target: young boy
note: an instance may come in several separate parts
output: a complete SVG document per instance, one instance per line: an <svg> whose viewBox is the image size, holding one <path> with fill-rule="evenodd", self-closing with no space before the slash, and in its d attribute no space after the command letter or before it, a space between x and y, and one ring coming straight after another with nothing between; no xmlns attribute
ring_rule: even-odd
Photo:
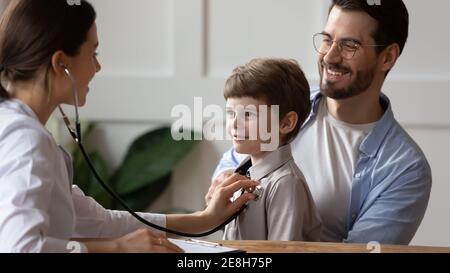
<svg viewBox="0 0 450 273"><path fill-rule="evenodd" d="M254 180L260 182L262 187L261 193L258 199L248 203L247 208L234 220L225 227L224 240L281 240L304 241L318 241L320 236L321 222L306 182L304 177L292 158L289 141L295 137L310 111L310 87L301 69L296 61L280 59L254 59L250 63L236 68L226 82L224 90L224 96L226 100L227 126L227 132L232 136L234 149L239 153L250 155L237 170ZM270 134L270 139L265 136L263 128ZM236 192L234 198L238 197L243 192ZM266 148L272 146L271 150Z"/></svg>

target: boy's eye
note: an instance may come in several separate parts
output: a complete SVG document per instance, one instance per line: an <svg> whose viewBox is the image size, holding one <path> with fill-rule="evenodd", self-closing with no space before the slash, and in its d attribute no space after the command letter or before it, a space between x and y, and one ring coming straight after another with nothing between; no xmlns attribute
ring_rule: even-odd
<svg viewBox="0 0 450 273"><path fill-rule="evenodd" d="M235 112L230 110L227 110L226 112L226 116L229 118L234 118L235 116Z"/></svg>
<svg viewBox="0 0 450 273"><path fill-rule="evenodd" d="M253 118L257 116L258 115L254 112L247 111L244 113L246 119L247 118Z"/></svg>

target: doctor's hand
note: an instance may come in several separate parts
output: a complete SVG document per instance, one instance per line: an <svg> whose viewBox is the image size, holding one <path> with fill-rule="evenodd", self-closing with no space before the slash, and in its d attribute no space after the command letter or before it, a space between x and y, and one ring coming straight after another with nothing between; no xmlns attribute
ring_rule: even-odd
<svg viewBox="0 0 450 273"><path fill-rule="evenodd" d="M141 229L119 238L110 240L81 240L79 241L84 242L87 248L89 253L113 253L111 252L120 253L152 253L156 252L161 253L178 253L184 251L170 242L163 236L155 233L148 229Z"/></svg>
<svg viewBox="0 0 450 273"><path fill-rule="evenodd" d="M169 253L175 253L184 252L179 247L173 244L163 236L155 233L148 229L141 229L126 235L120 238L116 239L117 247L118 247L117 252L127 253L125 252L134 253L144 253L148 252Z"/></svg>
<svg viewBox="0 0 450 273"><path fill-rule="evenodd" d="M226 221L249 201L255 199L255 194L249 193L260 183L249 180L245 177L238 174L233 174L216 186L212 194L208 205L204 210L190 214L176 214L166 215L166 224L168 228L187 233L198 233L207 231L218 226ZM232 202L231 199L236 191L238 191L243 188L248 191Z"/></svg>
<svg viewBox="0 0 450 273"><path fill-rule="evenodd" d="M255 199L255 195L251 193L255 187L260 184L236 173L230 175L222 182L216 186L207 207L203 212L204 216L212 221L213 225L218 225L222 223L243 207L247 202ZM235 192L243 188L247 191L246 192L233 201L230 200Z"/></svg>
<svg viewBox="0 0 450 273"><path fill-rule="evenodd" d="M229 177L234 174L233 170L227 170L218 175L213 181L210 187L209 188L208 192L205 197L205 202L207 206L208 206L211 199L214 193L218 186L219 186Z"/></svg>

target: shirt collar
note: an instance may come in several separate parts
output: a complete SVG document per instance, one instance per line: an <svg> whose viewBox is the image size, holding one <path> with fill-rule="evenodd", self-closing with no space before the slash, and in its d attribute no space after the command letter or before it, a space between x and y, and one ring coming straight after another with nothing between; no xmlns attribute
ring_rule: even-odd
<svg viewBox="0 0 450 273"><path fill-rule="evenodd" d="M264 156L262 160L256 164L250 167L248 171L252 180L258 181L260 180L277 169L288 161L292 159L291 149L290 144L288 144L281 147L276 150L271 152Z"/></svg>
<svg viewBox="0 0 450 273"><path fill-rule="evenodd" d="M38 117L35 113L27 104L22 101L18 99L13 98L1 102L2 105L6 108L17 113L30 117L30 118L35 120L37 124L39 124L49 136L53 138L53 136L51 132L41 123Z"/></svg>
<svg viewBox="0 0 450 273"><path fill-rule="evenodd" d="M11 98L13 99L9 99L2 102L3 103L7 106L6 107L26 115L40 122L37 116L33 110L26 104L20 100L19 99Z"/></svg>
<svg viewBox="0 0 450 273"><path fill-rule="evenodd" d="M380 149L382 143L395 122L394 115L391 106L390 101L386 95L382 94L380 96L380 102L382 107L385 111L381 119L377 123L373 129L369 134L363 141L360 146L360 151L366 155L370 157L375 157Z"/></svg>
<svg viewBox="0 0 450 273"><path fill-rule="evenodd" d="M380 95L380 102L382 107L385 111L381 119L377 123L373 129L369 134L363 141L360 146L359 151L370 157L375 157L377 154L381 145L390 129L395 122L395 120L390 101L388 97L382 93ZM312 110L307 120L302 127L303 127L312 120L316 117L320 100L323 95L320 92L320 88L311 89L311 98Z"/></svg>
<svg viewBox="0 0 450 273"><path fill-rule="evenodd" d="M320 99L322 96L318 87L314 87L316 88L311 88L310 103L311 101L312 108L310 113L308 117L304 123L303 122L302 128L304 127L312 120L316 117L320 100Z"/></svg>

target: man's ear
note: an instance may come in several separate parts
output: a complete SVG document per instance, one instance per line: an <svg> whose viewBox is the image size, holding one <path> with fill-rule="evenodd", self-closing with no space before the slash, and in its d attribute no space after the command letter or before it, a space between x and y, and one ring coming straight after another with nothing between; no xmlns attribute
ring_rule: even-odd
<svg viewBox="0 0 450 273"><path fill-rule="evenodd" d="M382 59L381 67L382 71L386 72L392 69L394 66L400 54L400 48L398 44L394 43L386 48L383 52Z"/></svg>
<svg viewBox="0 0 450 273"><path fill-rule="evenodd" d="M280 127L279 125L280 134L285 135L286 135L293 131L295 128L297 124L298 120L298 116L296 112L292 111L290 112L288 112L280 121Z"/></svg>
<svg viewBox="0 0 450 273"><path fill-rule="evenodd" d="M71 60L70 59L63 51L59 50L60 51L56 51L52 56L51 61L51 66L52 66L51 70L57 75L61 75L65 74L64 69L65 68L70 68L71 64Z"/></svg>

